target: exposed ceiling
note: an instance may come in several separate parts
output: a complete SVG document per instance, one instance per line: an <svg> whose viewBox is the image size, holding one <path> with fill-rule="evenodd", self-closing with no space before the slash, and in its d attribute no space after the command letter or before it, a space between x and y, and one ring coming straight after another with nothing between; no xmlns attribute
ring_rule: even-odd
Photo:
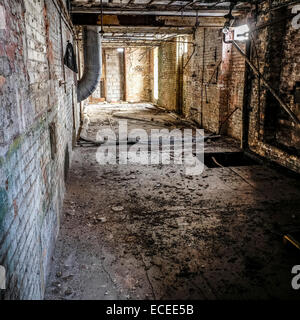
<svg viewBox="0 0 300 320"><path fill-rule="evenodd" d="M112 26L106 24L103 28L104 32L103 37L103 45L108 44L114 46L120 46L121 43L127 46L138 46L143 45L156 46L161 44L161 42L174 41L174 37L192 35L194 32L194 27L196 22L196 18L188 18L188 21L184 21L183 25L178 24L176 27L172 19L160 20L165 25L159 26ZM205 26L213 26L219 28L221 28L224 23L223 19L218 18L217 17L218 21L211 21L214 23L205 24ZM201 22L197 22L199 26L204 26L202 20Z"/></svg>
<svg viewBox="0 0 300 320"><path fill-rule="evenodd" d="M73 21L77 25L103 25L103 46L153 46L158 45L162 42L170 41L179 35L189 35L193 33L193 28L197 22L197 26L221 27L224 23L223 17L228 13L232 2L235 2L234 14L238 15L246 13L252 6L254 1L237 1L195 0L186 0L182 1L174 0L71 0ZM206 17L204 22L203 17Z"/></svg>
<svg viewBox="0 0 300 320"><path fill-rule="evenodd" d="M182 1L174 0L102 0L103 12L104 14L145 15L160 15L183 16L223 16L225 11L228 10L231 2L236 2L235 12L244 12L248 10L255 1L228 1L220 0L222 1L210 0L186 0ZM72 0L72 13L101 13L101 0Z"/></svg>
<svg viewBox="0 0 300 320"><path fill-rule="evenodd" d="M134 46L157 46L164 42L174 42L174 38L178 36L178 33L174 32L175 33L166 33L154 31L155 32L144 32L147 31L142 29L140 33L129 30L123 30L119 32L110 32L106 31L103 37L102 44L103 42L104 47L112 47L129 46L127 47ZM184 36L192 32L186 31L184 34Z"/></svg>

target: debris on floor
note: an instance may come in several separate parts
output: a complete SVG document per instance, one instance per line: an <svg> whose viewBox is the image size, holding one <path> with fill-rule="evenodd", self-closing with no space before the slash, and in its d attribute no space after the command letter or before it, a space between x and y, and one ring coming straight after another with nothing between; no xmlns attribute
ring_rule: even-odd
<svg viewBox="0 0 300 320"><path fill-rule="evenodd" d="M149 166L135 165L99 165L96 161L96 146L87 148L83 146L76 148L68 183L68 188L64 206L64 216L45 298L54 300L91 299L107 300L116 299L199 299L204 300L227 299L299 299L298 293L291 289L290 266L299 263L299 256L288 253L280 238L274 232L278 226L300 225L300 182L256 163L242 163L235 161L227 164L224 157L217 159L225 165L208 167L201 176L186 176L182 167L173 164ZM114 128L118 124L113 114L124 107L116 105L90 105L85 109L90 121L86 129L87 137L92 140L103 124L111 122ZM205 151L213 155L241 152L233 140L222 137L205 143ZM144 117L146 112L164 127L163 121L173 121L167 113L162 114L147 105L126 105L126 112L134 113L136 118ZM140 127L151 130L152 123L129 121L129 128Z"/></svg>

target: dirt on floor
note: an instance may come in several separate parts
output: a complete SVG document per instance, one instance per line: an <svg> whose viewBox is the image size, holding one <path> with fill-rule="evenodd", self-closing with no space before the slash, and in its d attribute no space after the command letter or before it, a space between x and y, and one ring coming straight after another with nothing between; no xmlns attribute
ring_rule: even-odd
<svg viewBox="0 0 300 320"><path fill-rule="evenodd" d="M129 120L129 129L138 128L165 128L169 129L193 127L193 123L183 122L172 115L148 104L122 105L91 105L86 108L85 123L82 133L83 139L75 149L68 182L61 227L47 288L46 299L55 300L65 299L69 300L154 299L199 299L204 300L229 299L300 299L299 292L291 289L292 267L300 263L300 252L284 246L282 235L300 226L300 184L298 179L257 163L211 168L205 168L204 174L193 176L186 175L184 166L172 164L166 165L101 165L95 160L98 146L94 144L98 130L105 126L117 129L119 119ZM206 139L205 152L240 152L235 140L223 137L218 139Z"/></svg>

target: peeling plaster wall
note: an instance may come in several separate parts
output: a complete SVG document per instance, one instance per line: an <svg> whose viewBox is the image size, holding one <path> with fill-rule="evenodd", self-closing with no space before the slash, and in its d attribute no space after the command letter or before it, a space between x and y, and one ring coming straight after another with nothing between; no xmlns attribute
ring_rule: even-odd
<svg viewBox="0 0 300 320"><path fill-rule="evenodd" d="M65 190L65 176L68 160L72 153L72 142L78 128L79 116L76 100L75 77L73 71L63 68L63 52L69 39L73 43L73 36L60 16L56 7L51 0L39 1L29 0L23 1L9 0L0 0L0 15L5 17L5 27L2 19L0 31L0 264L7 269L7 287L3 299L43 299L45 285L50 259L59 228L60 212ZM59 86L59 81L66 80L66 85Z"/></svg>

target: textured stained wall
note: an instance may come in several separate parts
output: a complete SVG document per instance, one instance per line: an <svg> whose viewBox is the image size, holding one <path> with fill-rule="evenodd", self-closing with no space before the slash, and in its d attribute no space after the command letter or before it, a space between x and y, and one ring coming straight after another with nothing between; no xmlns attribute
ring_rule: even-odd
<svg viewBox="0 0 300 320"><path fill-rule="evenodd" d="M5 299L39 299L43 297L48 267L55 239L58 232L61 208L65 187L64 176L72 150L72 142L79 120L76 108L75 78L73 72L62 67L62 54L68 40L74 41L70 31L61 19L57 9L51 0L40 1L28 0L24 1L0 0L0 8L4 9L5 25L0 31L0 179L0 265L6 266L8 288L5 292ZM58 84L60 80L67 82L66 86Z"/></svg>
<svg viewBox="0 0 300 320"><path fill-rule="evenodd" d="M220 69L217 67L218 61L221 57L222 51L222 42L219 29L214 29L202 28L198 33L198 43L200 47L201 55L200 53L199 66L201 73L199 79L201 82L201 90L202 100L200 105L202 105L202 123L204 128L214 132L218 132L220 124L222 110L220 105L219 90L218 85L220 85L219 76ZM203 81L203 89L202 86L202 70L204 70Z"/></svg>
<svg viewBox="0 0 300 320"><path fill-rule="evenodd" d="M104 48L102 83L100 82L98 87L89 100L92 103L98 103L105 99L109 102L117 102L122 100L133 103L140 102L148 102L152 100L153 80L153 59L150 48L142 47L140 48L124 48L124 53L118 52L116 48Z"/></svg>
<svg viewBox="0 0 300 320"><path fill-rule="evenodd" d="M230 67L228 81L228 102L227 115L224 120L227 120L224 126L224 131L230 136L238 140L242 139L241 138L242 132L242 115L244 95L245 73L246 64L243 56L239 53L235 47L231 47ZM238 43L242 50L246 52L246 46L242 43Z"/></svg>
<svg viewBox="0 0 300 320"><path fill-rule="evenodd" d="M124 53L118 52L115 48L113 49L105 49L106 81L106 98L108 102L116 102L124 100L125 96L124 85Z"/></svg>
<svg viewBox="0 0 300 320"><path fill-rule="evenodd" d="M195 37L188 37L189 41L194 41L196 48L189 44L189 49L185 61L192 55L192 58L186 67L184 73L184 85L183 108L185 116L194 120L207 130L217 133L220 131L237 139L241 139L242 119L242 110L244 91L244 83L245 61L231 45L223 44L221 28L198 28L195 33ZM236 111L232 114L235 109Z"/></svg>
<svg viewBox="0 0 300 320"><path fill-rule="evenodd" d="M147 102L151 101L152 93L152 82L151 55L151 51L147 48L127 48L125 53L126 73L126 101L131 102Z"/></svg>
<svg viewBox="0 0 300 320"><path fill-rule="evenodd" d="M165 43L160 46L158 51L159 71L159 94L158 105L165 108L169 110L176 111L177 109L177 89L178 91L177 83L178 79L177 68L177 47L176 43Z"/></svg>
<svg viewBox="0 0 300 320"><path fill-rule="evenodd" d="M219 69L214 73L216 69L218 61L221 57L222 51L222 42L220 38L219 30L214 28L197 28L195 35L195 52L186 70L185 75L189 82L189 86L187 86L185 95L190 97L185 108L188 116L196 121L209 131L217 132L219 128L219 95L217 78L219 71ZM189 55L191 55L193 51L193 47L189 46Z"/></svg>
<svg viewBox="0 0 300 320"><path fill-rule="evenodd" d="M167 43L162 45L159 49L159 105L173 111L181 109L184 116L194 120L207 130L213 132L218 133L221 127L223 133L231 136L237 139L241 139L242 120L242 116L241 112L242 108L244 88L244 78L245 64L244 59L235 52L232 51L232 45L223 45L222 38L221 28L212 27L208 28L201 27L196 29L195 36L180 37L177 43ZM187 52L182 47L182 41L187 41ZM183 88L180 87L180 79L183 79ZM237 107L240 109L231 114ZM181 96L179 90L183 90Z"/></svg>
<svg viewBox="0 0 300 320"><path fill-rule="evenodd" d="M206 28L205 33L203 28L197 28L195 35L196 51L184 74L184 114L188 117L194 119L206 129L215 132L222 128L221 132L240 140L243 125L242 120L242 113L244 96L245 60L238 52L234 46L222 44L222 36L217 29ZM274 89L295 114L300 118L300 104L295 102L295 89L300 80L299 57L300 34L299 29L295 29L292 25L291 11L294 5L278 10L268 12L270 2L266 1L259 7L259 14L257 25L284 17L289 16L286 20L261 29L253 35L251 59ZM252 74L252 82L248 83L251 93L248 99L250 114L249 139L250 149L256 153L300 173L300 126L293 123L287 114L264 86L259 84L257 77ZM223 58L218 70L218 78L212 77L213 81L205 88L201 83L207 83L211 78L219 57ZM245 52L245 45L239 43L241 47ZM193 52L190 46L188 55ZM282 4L289 2L286 0L282 0ZM202 79L202 70L204 70L204 79ZM214 48L217 55L213 54Z"/></svg>
<svg viewBox="0 0 300 320"><path fill-rule="evenodd" d="M293 123L285 111L282 110L263 85L259 87L257 78L255 78L251 94L250 107L250 121L249 142L251 150L278 163L298 172L300 172L300 126ZM272 25L261 30L253 35L257 47L260 70L283 100L300 119L300 105L295 103L294 98L294 90L296 82L300 82L300 31L292 26L292 17L283 22ZM269 4L266 2L259 7L267 12L258 16L258 24L275 19L281 18L286 15L290 15L293 5L284 9L268 13ZM256 62L255 51L252 58ZM286 3L289 1L283 0L282 3Z"/></svg>
<svg viewBox="0 0 300 320"><path fill-rule="evenodd" d="M188 53L183 56L184 63L193 55L183 74L183 86L182 109L185 116L196 121L205 129L216 133L220 132L228 135L238 140L242 137L245 84L245 72L246 66L245 59L241 56L233 45L222 43L221 23L219 27L197 27L194 36L188 36L189 41L193 41L196 46L194 51L193 46L189 45ZM263 28L253 34L251 59L274 89L295 114L300 118L300 104L295 102L295 88L300 86L299 54L300 36L299 30L292 26L291 12L293 5L268 12L270 3L266 1L258 7L259 15L257 25L261 25L267 21L281 19L280 23L273 24ZM249 142L251 150L267 158L300 173L300 126L294 123L287 114L264 86L259 84L257 77L252 74L249 79L247 88L251 91L250 97L245 97L249 103ZM178 84L180 80L178 69L181 63L178 54L178 45L168 43L161 46L159 50L160 67L159 96L158 104L170 110L178 110ZM245 44L239 43L243 51L247 50ZM281 0L281 4L288 3L288 0ZM284 16L290 17L282 20Z"/></svg>

